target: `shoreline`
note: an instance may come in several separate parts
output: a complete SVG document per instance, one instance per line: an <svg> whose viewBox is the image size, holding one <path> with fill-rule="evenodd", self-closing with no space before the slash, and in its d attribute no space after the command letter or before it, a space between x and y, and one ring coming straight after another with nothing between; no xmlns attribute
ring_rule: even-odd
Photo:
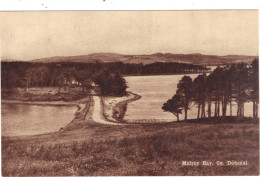
<svg viewBox="0 0 260 177"><path fill-rule="evenodd" d="M130 92L126 92L128 93L126 96L122 97L102 97L103 114L104 114L105 119L109 122L126 123L123 120L123 118L127 109L127 104L134 101L138 100L142 97L140 95Z"/></svg>
<svg viewBox="0 0 260 177"><path fill-rule="evenodd" d="M127 110L127 106L129 102L130 103L138 100L141 99L142 96L134 93L132 92L128 92L128 93L133 95L134 97L127 100L125 100L116 104L113 112L113 118L114 118L118 121L120 122L127 123L124 119L125 114ZM119 113L117 117L116 110Z"/></svg>
<svg viewBox="0 0 260 177"><path fill-rule="evenodd" d="M86 97L84 98L73 102L55 101L50 101L47 103L43 101L36 101L34 102L30 101L10 100L1 100L1 104L22 104L29 105L48 106L74 106L78 109L74 112L72 120L67 124L62 126L63 127L58 127L56 131L43 133L27 135L23 135L7 136L1 135L1 137L12 138L16 138L42 136L51 136L56 134L57 133L62 132L66 131L65 132L69 131L69 127L74 126L76 120L77 121L84 120L89 111L90 105L92 100L90 97Z"/></svg>
<svg viewBox="0 0 260 177"><path fill-rule="evenodd" d="M153 74L136 74L126 75L122 75L122 77L126 77L141 76L158 76L173 75L181 75L192 74L196 74L209 73L213 71L207 70L206 71L198 72L192 72L178 73L167 73Z"/></svg>

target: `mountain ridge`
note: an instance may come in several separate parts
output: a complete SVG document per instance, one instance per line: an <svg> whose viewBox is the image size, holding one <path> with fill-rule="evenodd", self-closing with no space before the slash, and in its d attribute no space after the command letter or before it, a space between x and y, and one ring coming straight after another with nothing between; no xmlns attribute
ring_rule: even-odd
<svg viewBox="0 0 260 177"><path fill-rule="evenodd" d="M44 63L59 62L81 62L85 63L108 62L114 62L133 63L138 64L136 63L149 64L159 62L177 62L194 64L205 65L218 65L229 64L243 62L250 64L253 59L258 58L258 56L235 55L227 55L223 56L213 55L206 55L198 53L184 54L161 53L148 54L140 55L129 55L113 53L92 53L87 55L67 56L56 56L30 60L30 62L40 62Z"/></svg>

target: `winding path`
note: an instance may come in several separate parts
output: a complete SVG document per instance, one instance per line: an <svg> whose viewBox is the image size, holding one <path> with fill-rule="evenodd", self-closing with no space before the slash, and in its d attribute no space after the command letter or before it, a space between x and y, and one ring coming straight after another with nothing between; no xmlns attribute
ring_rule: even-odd
<svg viewBox="0 0 260 177"><path fill-rule="evenodd" d="M102 109L101 100L99 96L93 96L94 104L94 109L92 117L94 122L105 124L115 125L119 125L119 123L115 123L107 121L105 119L102 113Z"/></svg>

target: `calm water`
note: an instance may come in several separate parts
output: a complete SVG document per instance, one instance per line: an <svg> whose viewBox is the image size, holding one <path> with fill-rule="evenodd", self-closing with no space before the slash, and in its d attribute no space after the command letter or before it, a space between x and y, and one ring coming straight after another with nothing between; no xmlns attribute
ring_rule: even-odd
<svg viewBox="0 0 260 177"><path fill-rule="evenodd" d="M177 85L179 81L184 75L162 75L160 76L133 76L125 77L128 85L128 91L141 95L142 97L141 99L130 103L129 102L125 116L125 120L136 119L157 119L176 120L176 117L171 113L165 112L161 109L162 105L176 93ZM196 118L197 114L197 106L194 104L188 112L188 119ZM245 103L245 116L252 116L252 103ZM197 77L198 74L186 74L193 79ZM232 110L234 116L237 109L235 102ZM184 119L184 110L182 115L180 115L180 119ZM227 110L227 116L230 113L229 106ZM212 115L214 110L214 104L212 104Z"/></svg>
<svg viewBox="0 0 260 177"><path fill-rule="evenodd" d="M71 122L74 117L74 115L77 110L77 106L46 106L38 105L16 104L1 104L1 115L2 119L1 124L2 128L1 133L2 131L2 136L7 136L28 135L32 135L53 132L58 131L62 127L66 125Z"/></svg>

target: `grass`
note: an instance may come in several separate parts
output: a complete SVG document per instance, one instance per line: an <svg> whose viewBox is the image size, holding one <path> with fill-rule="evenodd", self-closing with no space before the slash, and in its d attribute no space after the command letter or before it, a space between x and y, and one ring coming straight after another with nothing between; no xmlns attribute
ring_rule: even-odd
<svg viewBox="0 0 260 177"><path fill-rule="evenodd" d="M243 117L239 118L235 116L226 116L222 117L216 117L206 118L192 119L180 121L181 122L197 123L206 124L215 124L232 123L246 123L244 124L251 123L259 123L259 119L257 119L250 117Z"/></svg>
<svg viewBox="0 0 260 177"><path fill-rule="evenodd" d="M97 176L108 175L122 176L135 175L165 175L163 176L172 175L259 175L259 133L258 124L252 123L240 123L232 124L228 123L218 124L209 124L189 123L176 123L161 125L142 125L113 127L111 126L97 126L95 125L87 127L84 135L89 137L84 139L71 138L68 142L52 141L47 142L43 140L26 139L14 140L3 137L2 144L2 175L7 176L69 176L73 175L80 176L93 175ZM216 161L239 160L248 160L249 166L215 166L210 167L201 165L197 167L191 166L182 166L181 162L185 160L199 161L210 160L215 164Z"/></svg>

